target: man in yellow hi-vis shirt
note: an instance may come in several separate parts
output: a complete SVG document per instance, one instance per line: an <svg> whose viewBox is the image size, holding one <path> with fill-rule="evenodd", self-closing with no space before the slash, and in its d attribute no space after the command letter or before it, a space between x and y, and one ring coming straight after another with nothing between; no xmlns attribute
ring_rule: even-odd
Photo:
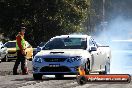
<svg viewBox="0 0 132 88"><path fill-rule="evenodd" d="M17 55L17 59L14 66L13 71L13 75L18 75L17 70L20 63L21 61L21 66L23 76L24 75L28 74L26 65L26 61L25 54L26 56L25 51L26 48L25 45L26 47L25 42L24 35L26 27L25 29L25 27L21 27L21 30L16 37L16 45Z"/></svg>

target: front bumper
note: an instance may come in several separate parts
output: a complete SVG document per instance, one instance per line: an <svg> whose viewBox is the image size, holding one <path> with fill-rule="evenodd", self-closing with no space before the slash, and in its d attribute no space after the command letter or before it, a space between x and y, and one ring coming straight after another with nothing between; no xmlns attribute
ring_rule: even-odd
<svg viewBox="0 0 132 88"><path fill-rule="evenodd" d="M77 73L78 67L79 66L72 67L68 67L64 66L54 67L45 66L41 68L37 67L33 67L33 74L37 74L50 75L62 74L65 75L75 75Z"/></svg>
<svg viewBox="0 0 132 88"><path fill-rule="evenodd" d="M66 58L66 56L62 56L58 55L59 56L55 55L50 55L52 56L39 57L35 56L32 62L33 68L33 74L41 74L48 75L52 74L50 75L61 74L65 74L63 75L68 74L66 75L71 74L76 74L78 70L76 69L82 64L83 60L82 59L78 60L76 60L73 58L74 59L73 62L71 58L70 60L68 55ZM36 59L37 58L39 59Z"/></svg>
<svg viewBox="0 0 132 88"><path fill-rule="evenodd" d="M59 73L58 72L54 73L51 73L47 72L43 73L39 72L40 73L32 73L34 74L47 75L76 75L78 73L72 73L74 72L71 73L65 72L61 73L63 72Z"/></svg>

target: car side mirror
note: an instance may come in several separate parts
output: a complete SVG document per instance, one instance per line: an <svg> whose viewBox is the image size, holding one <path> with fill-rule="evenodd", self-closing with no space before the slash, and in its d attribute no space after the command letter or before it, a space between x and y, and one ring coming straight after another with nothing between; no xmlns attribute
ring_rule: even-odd
<svg viewBox="0 0 132 88"><path fill-rule="evenodd" d="M89 52L96 51L97 51L97 48L95 47L90 47Z"/></svg>

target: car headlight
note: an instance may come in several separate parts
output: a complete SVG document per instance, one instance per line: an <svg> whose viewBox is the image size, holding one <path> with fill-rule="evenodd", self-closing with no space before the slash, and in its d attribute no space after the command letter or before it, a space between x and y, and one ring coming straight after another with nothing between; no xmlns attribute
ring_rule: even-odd
<svg viewBox="0 0 132 88"><path fill-rule="evenodd" d="M34 61L40 63L42 63L42 58L40 57L36 57Z"/></svg>
<svg viewBox="0 0 132 88"><path fill-rule="evenodd" d="M67 62L73 63L72 62L81 60L83 58L80 56L77 56L73 57L69 57L67 60Z"/></svg>

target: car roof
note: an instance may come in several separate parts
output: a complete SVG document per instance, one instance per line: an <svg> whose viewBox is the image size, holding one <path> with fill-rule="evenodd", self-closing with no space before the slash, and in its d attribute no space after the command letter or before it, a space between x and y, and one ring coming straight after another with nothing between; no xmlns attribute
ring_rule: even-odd
<svg viewBox="0 0 132 88"><path fill-rule="evenodd" d="M16 42L16 40L12 40L14 41L6 41L9 42Z"/></svg>
<svg viewBox="0 0 132 88"><path fill-rule="evenodd" d="M75 38L88 38L88 39L92 36L84 35L59 35L61 36L56 36L51 39L56 38L68 38L66 37Z"/></svg>

